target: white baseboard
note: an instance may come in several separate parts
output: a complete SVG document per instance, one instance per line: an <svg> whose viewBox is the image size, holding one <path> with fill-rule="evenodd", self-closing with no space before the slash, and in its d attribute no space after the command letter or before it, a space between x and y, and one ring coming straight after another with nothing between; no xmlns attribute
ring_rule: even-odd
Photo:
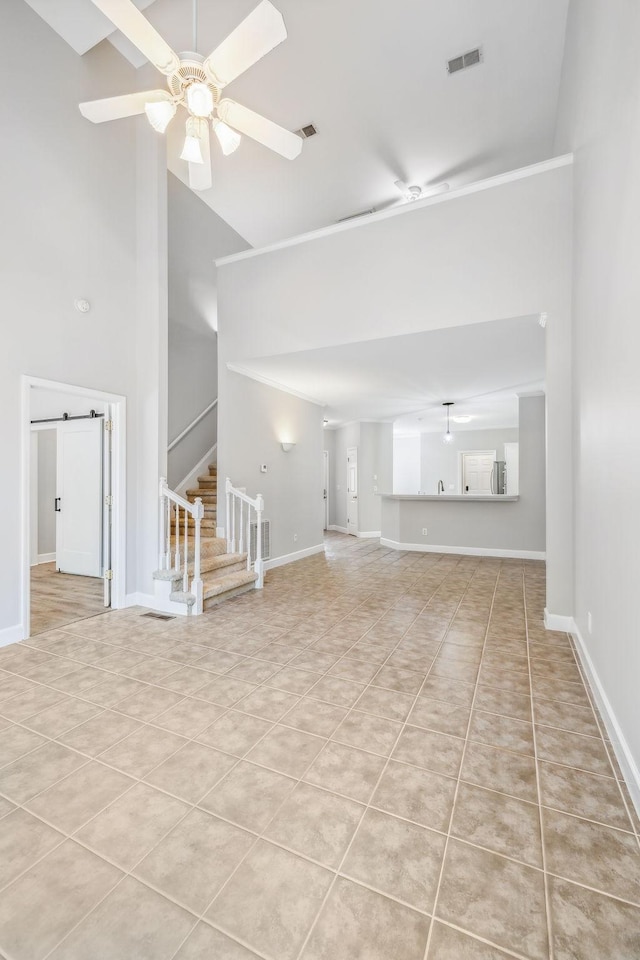
<svg viewBox="0 0 640 960"><path fill-rule="evenodd" d="M637 812L640 816L640 772L636 763L601 682L580 631L574 620L572 620L571 632L575 642L576 649L607 730L614 751Z"/></svg>
<svg viewBox="0 0 640 960"><path fill-rule="evenodd" d="M125 603L125 607L137 606L141 606L157 612L166 613L177 616L184 616L188 615L188 608L186 604L176 603L157 596L153 594L137 593L126 594Z"/></svg>
<svg viewBox="0 0 640 960"><path fill-rule="evenodd" d="M294 562L316 554L324 552L324 544L319 544L312 547L301 550L293 553L268 560L264 562L264 570L267 571Z"/></svg>
<svg viewBox="0 0 640 960"><path fill-rule="evenodd" d="M206 469L213 459L217 449L217 442L213 446L202 458L184 479L177 484L174 491L183 497L187 489L197 486L197 477L202 474L203 470Z"/></svg>
<svg viewBox="0 0 640 960"><path fill-rule="evenodd" d="M505 548L495 548L475 547L405 543L390 540L385 538L380 538L380 544L397 550L433 553L504 558L538 560L545 560L547 554L543 551L514 550Z"/></svg>
<svg viewBox="0 0 640 960"><path fill-rule="evenodd" d="M368 539L372 538L376 539L381 537L381 531L360 531L356 533L356 538L363 538Z"/></svg>
<svg viewBox="0 0 640 960"><path fill-rule="evenodd" d="M24 638L24 632L22 624L13 625L15 626L0 629L0 648L20 641Z"/></svg>
<svg viewBox="0 0 640 960"><path fill-rule="evenodd" d="M36 565L47 563L55 562L56 558L56 552L51 552L53 553L39 554L36 559L35 564Z"/></svg>
<svg viewBox="0 0 640 960"><path fill-rule="evenodd" d="M328 530L333 532L337 532L345 534L347 534L347 528L341 526L335 525L334 526L333 524L328 526Z"/></svg>
<svg viewBox="0 0 640 960"><path fill-rule="evenodd" d="M558 631L570 633L575 631L575 622L572 616L559 615L550 613L545 607L544 612L544 622L546 630Z"/></svg>

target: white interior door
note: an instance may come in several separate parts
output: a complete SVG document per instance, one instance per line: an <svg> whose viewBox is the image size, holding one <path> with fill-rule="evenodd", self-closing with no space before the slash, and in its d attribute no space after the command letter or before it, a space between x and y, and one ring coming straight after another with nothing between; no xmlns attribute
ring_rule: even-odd
<svg viewBox="0 0 640 960"><path fill-rule="evenodd" d="M358 481L357 450L356 446L347 449L347 534L356 535L358 530Z"/></svg>
<svg viewBox="0 0 640 960"><path fill-rule="evenodd" d="M103 468L103 418L91 418L59 423L58 431L57 458L56 539L56 568L65 573L96 577L102 576Z"/></svg>
<svg viewBox="0 0 640 960"><path fill-rule="evenodd" d="M329 452L326 450L323 451L323 487L324 509L324 529L328 531L329 525L329 498L328 494L329 490Z"/></svg>
<svg viewBox="0 0 640 960"><path fill-rule="evenodd" d="M495 458L495 451L463 453L462 488L463 494L476 496L491 495L491 475Z"/></svg>
<svg viewBox="0 0 640 960"><path fill-rule="evenodd" d="M506 488L506 494L510 496L516 496L519 492L519 442L505 442L504 447L505 456Z"/></svg>

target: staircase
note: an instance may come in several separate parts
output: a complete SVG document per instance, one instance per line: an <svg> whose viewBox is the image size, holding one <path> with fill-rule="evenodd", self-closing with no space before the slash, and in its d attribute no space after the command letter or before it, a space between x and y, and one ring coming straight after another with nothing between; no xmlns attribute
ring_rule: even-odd
<svg viewBox="0 0 640 960"><path fill-rule="evenodd" d="M217 537L217 467L209 464L208 473L197 478L198 486L187 490L186 497L189 504L195 504L198 498L203 502L203 515L200 523L200 562L199 571L202 587L203 610L254 588L259 574L247 568L247 553L228 552L227 539ZM180 569L176 569L176 561L173 553L167 569L159 569L154 573L155 595L163 610L179 614L198 612L196 593L185 588L184 552L185 510L178 510L172 514L170 527L172 551L178 534ZM194 582L196 541L195 533L196 519L186 512L187 535L186 552L187 567L186 576L187 585Z"/></svg>

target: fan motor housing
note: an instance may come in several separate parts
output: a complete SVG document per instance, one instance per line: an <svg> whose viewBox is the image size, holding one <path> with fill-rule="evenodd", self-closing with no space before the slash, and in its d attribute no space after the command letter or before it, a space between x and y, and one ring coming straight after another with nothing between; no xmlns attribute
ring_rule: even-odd
<svg viewBox="0 0 640 960"><path fill-rule="evenodd" d="M184 98L188 86L192 83L201 83L206 85L212 93L214 104L218 103L220 99L220 89L212 83L203 68L204 57L191 51L180 54L179 68L167 78L168 87L174 97L179 98Z"/></svg>

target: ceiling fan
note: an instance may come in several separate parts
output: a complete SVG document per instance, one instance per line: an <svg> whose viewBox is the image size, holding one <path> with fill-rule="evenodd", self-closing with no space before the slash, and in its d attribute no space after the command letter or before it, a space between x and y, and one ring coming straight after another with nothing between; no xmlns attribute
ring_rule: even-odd
<svg viewBox="0 0 640 960"><path fill-rule="evenodd" d="M416 184L410 185L400 179L393 182L395 186L400 192L405 202L410 202L438 195L447 192L450 188L449 183L444 182L433 184L426 184L422 186Z"/></svg>
<svg viewBox="0 0 640 960"><path fill-rule="evenodd" d="M189 183L193 190L206 190L212 186L209 128L211 124L224 155L232 153L239 145L242 133L288 159L294 159L301 151L302 139L297 135L230 99L221 97L222 89L288 37L282 16L269 0L263 0L206 59L195 52L175 53L138 9L131 0L91 0L94 4L143 54L167 79L168 90L158 89L81 103L79 107L83 116L95 123L146 113L151 126L163 134L180 106L187 110L186 133L181 158L188 161Z"/></svg>

